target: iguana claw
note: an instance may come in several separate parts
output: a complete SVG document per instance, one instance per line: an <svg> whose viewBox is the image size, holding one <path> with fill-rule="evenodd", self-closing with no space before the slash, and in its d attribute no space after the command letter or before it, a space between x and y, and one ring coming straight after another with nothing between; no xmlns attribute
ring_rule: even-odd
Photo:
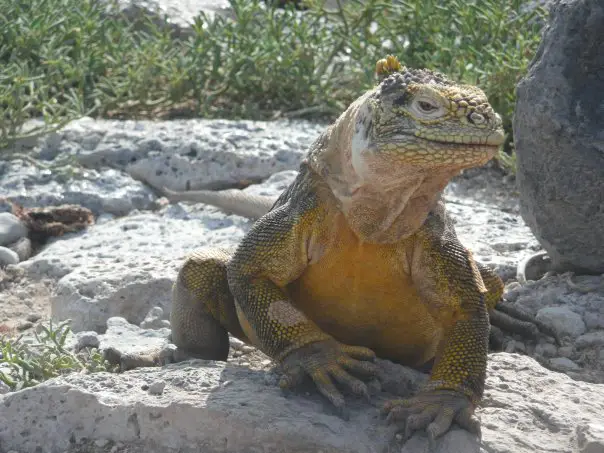
<svg viewBox="0 0 604 453"><path fill-rule="evenodd" d="M431 443L450 429L452 423L455 422L463 428L480 437L481 433L479 420L474 416L474 406L466 396L458 392L447 390L434 390L423 392L409 399L390 400L383 408L383 413L387 415L387 422L401 424L404 429L404 439L408 440L415 431L425 429L427 433Z"/></svg>
<svg viewBox="0 0 604 453"><path fill-rule="evenodd" d="M325 396L334 406L340 410L345 406L345 399L336 386L336 382L342 385L356 395L363 396L367 401L370 397L367 385L352 374L360 375L364 378L372 378L378 375L378 367L372 363L375 359L375 353L368 348L345 345L333 340L312 343L297 349L286 356L282 363L282 367L285 373L280 382L281 389L289 389L300 383L303 377L307 374L313 380L319 392Z"/></svg>

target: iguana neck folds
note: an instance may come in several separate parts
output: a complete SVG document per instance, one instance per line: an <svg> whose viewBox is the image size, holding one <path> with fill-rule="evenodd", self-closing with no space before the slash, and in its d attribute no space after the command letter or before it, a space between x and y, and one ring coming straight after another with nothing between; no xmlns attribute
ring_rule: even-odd
<svg viewBox="0 0 604 453"><path fill-rule="evenodd" d="M436 167L426 167L413 163L406 163L399 153L380 152L372 138L375 125L375 117L368 101L373 92L368 92L349 107L318 141L309 158L309 165L326 182L338 203L338 208L344 213L351 228L361 239L368 242L387 243L397 242L417 231L440 198L442 191L448 182L465 167L459 164Z"/></svg>

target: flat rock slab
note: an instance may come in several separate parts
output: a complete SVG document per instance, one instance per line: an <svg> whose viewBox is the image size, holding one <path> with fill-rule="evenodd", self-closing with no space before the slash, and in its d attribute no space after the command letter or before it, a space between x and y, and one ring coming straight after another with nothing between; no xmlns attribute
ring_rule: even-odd
<svg viewBox="0 0 604 453"><path fill-rule="evenodd" d="M309 145L324 131L325 126L304 121L277 121L273 122L212 120L197 119L166 121L141 121L95 120L86 118L73 122L57 133L49 135L40 146L40 157L52 159L61 154L73 154L78 161L89 168L108 166L122 170L156 188L167 187L174 190L219 189L239 184L243 181L259 181L279 171L297 169Z"/></svg>
<svg viewBox="0 0 604 453"><path fill-rule="evenodd" d="M13 202L25 207L54 206L64 204L75 204L88 208L96 215L104 213L115 215L125 215L134 210L148 210L156 208L157 193L123 171L107 168L65 169L66 173L73 171L73 175L68 175L59 171L38 167L27 161L17 159L13 161L0 161L0 194Z"/></svg>
<svg viewBox="0 0 604 453"><path fill-rule="evenodd" d="M141 322L152 307L159 306L169 315L171 302L171 289L179 266L189 253L202 246L233 248L251 225L251 221L237 216L228 216L214 208L188 207L170 205L155 213L134 213L128 216L115 219L110 216L104 216L94 225L82 232L55 239L40 253L19 265L27 270L30 277L47 276L59 280L51 302L53 318L58 320L71 319L73 331L89 330L104 331L106 320L112 316L121 316L136 324ZM281 192L293 178L297 172L285 171L272 176L262 184L252 186L245 190L257 194L275 196Z"/></svg>
<svg viewBox="0 0 604 453"><path fill-rule="evenodd" d="M192 361L160 368L139 369L121 374L98 373L90 375L74 374L48 381L36 387L0 397L0 450L7 451L13 449L23 453L42 451L46 452L83 451L85 445L117 443L128 451L167 452L338 452L381 453L386 452L421 453L429 451L425 435L418 434L402 447L391 440L395 429L387 426L377 413L382 401L393 396L382 392L368 403L352 399L349 404L351 414L349 422L337 417L316 393L285 396L278 390L273 372L256 371L222 362ZM604 417L604 386L575 381L564 375L547 370L528 357L513 354L499 353L490 356L487 384L483 408L478 411L484 428L481 446L467 432L455 429L440 440L434 453L552 453L589 453L602 451L594 448L602 445L600 424ZM405 368L381 362L388 370L388 379L393 382L399 369L402 381L409 375Z"/></svg>

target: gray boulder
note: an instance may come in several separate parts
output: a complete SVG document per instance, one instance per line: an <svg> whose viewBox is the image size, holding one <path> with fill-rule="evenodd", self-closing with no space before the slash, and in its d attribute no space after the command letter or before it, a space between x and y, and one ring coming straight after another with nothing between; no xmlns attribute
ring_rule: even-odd
<svg viewBox="0 0 604 453"><path fill-rule="evenodd" d="M604 46L604 0L558 0L551 3L550 21L544 32L542 43L525 77L518 85L516 109L513 124L518 167L517 172L522 216L552 259L553 268L560 271L567 270L586 273L604 273Z"/></svg>

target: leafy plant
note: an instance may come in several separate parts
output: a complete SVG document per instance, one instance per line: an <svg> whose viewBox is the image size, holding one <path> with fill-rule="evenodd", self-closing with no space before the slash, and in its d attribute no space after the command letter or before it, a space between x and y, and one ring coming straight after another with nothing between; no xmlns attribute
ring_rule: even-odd
<svg viewBox="0 0 604 453"><path fill-rule="evenodd" d="M84 115L124 118L147 118L206 117L266 119L285 117L332 119L374 82L374 63L388 53L396 54L407 67L426 67L444 72L455 79L483 87L510 133L516 86L538 45L546 13L528 0L346 0L329 10L322 0L307 0L304 13L293 8L277 9L259 0L231 0L231 16L198 14L190 31L181 37L149 15L128 20L114 6L93 0L0 0L0 152L7 156L14 141L59 128L71 120ZM44 121L33 128L22 127L33 117Z"/></svg>
<svg viewBox="0 0 604 453"><path fill-rule="evenodd" d="M14 390L35 386L41 382L60 375L75 372L113 371L112 367L104 359L101 353L96 349L76 354L68 350L65 346L68 335L70 331L69 325L70 321L66 320L55 327L51 321L48 327L40 324L42 330L41 334L35 333L35 342L25 341L23 335L13 340L6 336L0 337L0 380Z"/></svg>

